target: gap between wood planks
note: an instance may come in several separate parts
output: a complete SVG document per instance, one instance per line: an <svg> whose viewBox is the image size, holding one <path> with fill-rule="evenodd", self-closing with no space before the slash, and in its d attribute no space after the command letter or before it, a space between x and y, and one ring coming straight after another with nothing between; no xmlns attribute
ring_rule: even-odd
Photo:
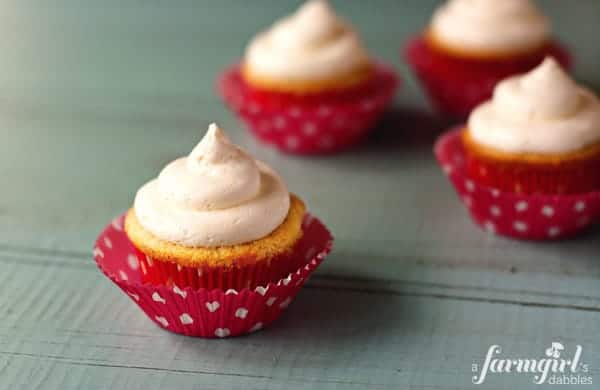
<svg viewBox="0 0 600 390"><path fill-rule="evenodd" d="M154 367L134 365L124 365L96 362L76 360L56 355L49 355L15 352L0 352L0 356L30 358L40 360L54 361L76 366L129 369L180 374L206 375L213 376L219 376L236 377L269 380L278 380L305 383L340 384L345 385L363 385L382 387L385 384L375 384L364 382L350 381L346 381L339 379L332 379L328 380L324 379L312 378L309 380L302 380L302 378L286 378L264 375L242 374L223 372L219 372L170 368ZM2 372L0 367L0 373Z"/></svg>
<svg viewBox="0 0 600 390"><path fill-rule="evenodd" d="M370 389L378 388L389 389L391 385L388 383L376 383L353 380L333 379L325 379L313 377L309 378L297 377L283 377L268 375L239 374L231 372L219 372L195 370L189 370L173 368L152 367L135 365L124 365L103 363L87 362L70 359L59 356L22 353L4 353L0 352L0 356L6 356L10 358L32 359L58 362L66 365L88 367L133 370L137 370L145 372L187 375L192 375L228 377L244 379L253 379L273 381L284 383L297 382L295 383L312 384L335 385L358 386ZM410 385L405 385L411 389L434 390L465 390L462 387L412 384ZM0 374L5 367L0 366ZM251 386L247 383L243 383L247 386Z"/></svg>
<svg viewBox="0 0 600 390"><path fill-rule="evenodd" d="M313 289L335 291L348 291L369 294L394 295L398 296L421 297L501 304L554 309L563 309L594 312L600 312L600 298L593 296L535 291L531 290L516 290L475 286L462 286L440 283L413 281L398 279L374 279L340 276L328 274L312 275L305 287ZM92 261L92 253L80 251L54 250L0 244L0 262L9 263L25 264L33 266L56 266L94 271L96 267Z"/></svg>

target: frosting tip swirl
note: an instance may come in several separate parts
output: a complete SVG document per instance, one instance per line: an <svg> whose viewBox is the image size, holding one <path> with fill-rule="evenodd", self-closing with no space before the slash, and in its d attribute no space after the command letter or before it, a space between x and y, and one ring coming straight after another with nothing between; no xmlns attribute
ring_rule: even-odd
<svg viewBox="0 0 600 390"><path fill-rule="evenodd" d="M431 21L430 28L437 40L450 46L476 52L481 51L485 52L490 51L504 53L516 53L536 48L548 41L551 31L550 22L531 0L448 0L435 11Z"/></svg>
<svg viewBox="0 0 600 390"><path fill-rule="evenodd" d="M578 149L600 140L600 101L591 91L577 84L558 63L554 58L548 57L537 67L528 73L510 77L500 82L495 88L492 99L475 108L469 117L469 130L474 139L486 145L513 152L562 153Z"/></svg>
<svg viewBox="0 0 600 390"><path fill-rule="evenodd" d="M204 137L191 152L188 159L188 163L192 164L203 163L217 163L226 161L240 154L240 149L231 143L230 139L226 136L222 129L214 123L211 123Z"/></svg>
<svg viewBox="0 0 600 390"><path fill-rule="evenodd" d="M370 63L368 55L355 29L335 12L327 0L308 0L297 11L273 24L270 28L254 37L247 46L244 61L246 66L254 73L269 78L296 80L316 80L332 78L363 68Z"/></svg>
<svg viewBox="0 0 600 390"><path fill-rule="evenodd" d="M203 138L187 157L182 157L170 163L162 170L157 178L145 184L137 193L134 204L135 213L141 225L159 238L187 246L201 246L208 247L239 244L264 237L277 228L287 216L290 202L287 187L275 172L234 144L214 122Z"/></svg>

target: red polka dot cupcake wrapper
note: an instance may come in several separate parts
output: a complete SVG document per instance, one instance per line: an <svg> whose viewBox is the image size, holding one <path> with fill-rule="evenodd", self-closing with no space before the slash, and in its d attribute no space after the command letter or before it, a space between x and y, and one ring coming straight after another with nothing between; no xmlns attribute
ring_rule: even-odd
<svg viewBox="0 0 600 390"><path fill-rule="evenodd" d="M139 263L142 278L142 282L156 285L160 285L184 287L212 289L225 288L232 288L240 290L246 287L251 289L285 277L302 266L304 261L303 257L297 255L297 251L294 247L290 253L283 254L266 261L232 267L189 267L166 261L151 258L135 248ZM297 245L301 244L300 240Z"/></svg>
<svg viewBox="0 0 600 390"><path fill-rule="evenodd" d="M335 93L300 96L260 91L249 86L242 78L237 64L223 72L218 79L217 87L226 104L236 113L258 139L284 152L296 154L324 154L338 152L360 142L369 132L393 98L399 82L393 70L383 65L376 65L376 75L370 83L355 90Z"/></svg>
<svg viewBox="0 0 600 390"><path fill-rule="evenodd" d="M559 165L555 164L536 164L535 168L523 162L513 161L509 162L489 160L467 151L466 155L467 165L467 171L472 178L480 183L509 192L566 194L590 192L600 188L600 157L590 158L586 161L564 162Z"/></svg>
<svg viewBox="0 0 600 390"><path fill-rule="evenodd" d="M572 60L567 50L557 43L552 44L542 51L530 57L523 59L490 62L461 60L433 51L421 36L409 41L404 50L404 56L423 86L432 104L441 112L457 118L464 118L479 104L491 98L495 85L500 81L512 75L526 72L536 67L548 55L553 56L568 70L571 66Z"/></svg>
<svg viewBox="0 0 600 390"><path fill-rule="evenodd" d="M435 146L435 154L443 170L449 178L462 202L468 210L473 220L485 230L496 234L520 239L535 240L556 240L573 236L600 220L600 191L577 194L559 195L529 194L530 195L505 192L480 184L469 176L467 172L465 152L459 135L464 125L451 130L440 137Z"/></svg>
<svg viewBox="0 0 600 390"><path fill-rule="evenodd" d="M294 253L303 260L301 266L285 278L251 289L213 289L160 285L153 285L142 282L141 266L132 244L123 230L124 214L109 224L97 239L94 254L95 261L102 272L137 304L148 317L161 327L172 332L190 336L217 338L240 335L253 332L268 326L288 307L310 275L323 260L332 248L333 239L327 228L317 219L307 214L303 226L303 236Z"/></svg>

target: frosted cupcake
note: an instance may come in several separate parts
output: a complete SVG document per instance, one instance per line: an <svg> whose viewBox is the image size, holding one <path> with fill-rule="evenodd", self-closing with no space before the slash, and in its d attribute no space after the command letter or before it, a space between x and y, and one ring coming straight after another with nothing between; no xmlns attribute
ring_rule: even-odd
<svg viewBox="0 0 600 390"><path fill-rule="evenodd" d="M248 45L242 62L227 70L219 79L219 89L225 100L240 116L260 139L276 146L284 151L295 153L324 153L337 151L358 142L373 125L392 98L398 82L393 72L388 68L375 62L365 49L357 32L348 22L337 16L326 0L309 0L293 15L286 17L252 39Z"/></svg>
<svg viewBox="0 0 600 390"><path fill-rule="evenodd" d="M410 41L406 47L405 56L424 85L432 101L441 112L464 118L478 104L490 98L494 87L499 81L512 75L527 72L541 63L546 56L552 55L565 67L570 67L570 57L566 50L553 39L549 21L531 0L450 0L436 10L427 29L418 37Z"/></svg>
<svg viewBox="0 0 600 390"><path fill-rule="evenodd" d="M302 222L306 209L301 199L290 193L281 178L267 165L254 159L243 150L232 143L216 125L212 124L202 140L187 157L180 158L167 165L157 178L142 186L135 197L134 206L126 216L125 225L126 234L137 249L145 281L156 284L211 288L251 288L281 279L298 268L298 262L303 260L294 258L294 247L302 236Z"/></svg>
<svg viewBox="0 0 600 390"><path fill-rule="evenodd" d="M493 98L477 107L469 117L467 128L461 134L466 153L468 174L477 182L509 192L530 194L535 193L555 194L580 193L600 189L600 101L594 93L573 81L555 59L547 58L540 66L526 74L511 77L498 84L494 91Z"/></svg>

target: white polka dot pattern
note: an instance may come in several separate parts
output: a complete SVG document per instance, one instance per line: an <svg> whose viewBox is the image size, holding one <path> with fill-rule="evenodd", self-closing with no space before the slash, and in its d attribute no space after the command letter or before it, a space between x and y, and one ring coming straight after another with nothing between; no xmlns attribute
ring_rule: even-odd
<svg viewBox="0 0 600 390"><path fill-rule="evenodd" d="M496 232L496 228L493 222L489 221L486 221L484 224L484 229L489 232L491 233L495 233Z"/></svg>
<svg viewBox="0 0 600 390"><path fill-rule="evenodd" d="M560 235L560 228L555 226L548 228L548 235L550 238L554 238Z"/></svg>
<svg viewBox="0 0 600 390"><path fill-rule="evenodd" d="M544 205L546 206L543 206L541 212L545 217L549 218L553 217L555 212L553 207L548 205Z"/></svg>
<svg viewBox="0 0 600 390"><path fill-rule="evenodd" d="M134 254L129 254L127 258L127 262L129 266L132 270L136 270L139 268L140 264L137 258Z"/></svg>
<svg viewBox="0 0 600 390"><path fill-rule="evenodd" d="M528 195L508 193L481 185L467 176L464 155L460 138L460 127L441 136L435 147L436 156L442 169L447 175L475 222L488 232L520 239L541 240L554 240L572 236L600 219L600 191L575 195L544 195L540 194Z"/></svg>
<svg viewBox="0 0 600 390"><path fill-rule="evenodd" d="M194 322L193 318L187 313L184 313L180 315L180 321L183 325L187 325L195 323Z"/></svg>
<svg viewBox="0 0 600 390"><path fill-rule="evenodd" d="M337 95L316 95L306 98L261 92L259 99L255 90L244 82L237 67L228 68L218 79L218 90L227 105L236 112L251 131L261 140L276 147L285 152L297 154L319 154L336 152L347 148L357 143L369 132L393 98L398 84L398 79L393 69L383 65L377 65L374 80L360 93L349 93Z"/></svg>
<svg viewBox="0 0 600 390"><path fill-rule="evenodd" d="M217 328L214 333L216 337L222 338L224 337L228 337L230 334L230 330L227 328Z"/></svg>
<svg viewBox="0 0 600 390"><path fill-rule="evenodd" d="M288 297L287 296L279 305L279 307L282 309L284 309L288 307L292 300L292 298Z"/></svg>
<svg viewBox="0 0 600 390"><path fill-rule="evenodd" d="M523 233L527 231L528 230L528 226L526 222L520 221L515 221L513 224L514 229L518 232Z"/></svg>
<svg viewBox="0 0 600 390"><path fill-rule="evenodd" d="M524 200L522 200L515 203L515 210L518 212L523 212L527 211L528 207L528 202Z"/></svg>
<svg viewBox="0 0 600 390"><path fill-rule="evenodd" d="M252 333L257 331L261 329L262 329L263 325L262 322L257 322L256 324L252 326L249 330L249 333Z"/></svg>
<svg viewBox="0 0 600 390"><path fill-rule="evenodd" d="M469 179L465 180L465 188L466 188L468 192L473 192L475 189L475 185L473 181Z"/></svg>
<svg viewBox="0 0 600 390"><path fill-rule="evenodd" d="M496 205L492 205L490 208L490 214L494 217L500 217L502 214L500 207L499 207Z"/></svg>
<svg viewBox="0 0 600 390"><path fill-rule="evenodd" d="M168 327L169 325L169 323L165 317L161 316L155 316L154 318L158 323L164 327Z"/></svg>

